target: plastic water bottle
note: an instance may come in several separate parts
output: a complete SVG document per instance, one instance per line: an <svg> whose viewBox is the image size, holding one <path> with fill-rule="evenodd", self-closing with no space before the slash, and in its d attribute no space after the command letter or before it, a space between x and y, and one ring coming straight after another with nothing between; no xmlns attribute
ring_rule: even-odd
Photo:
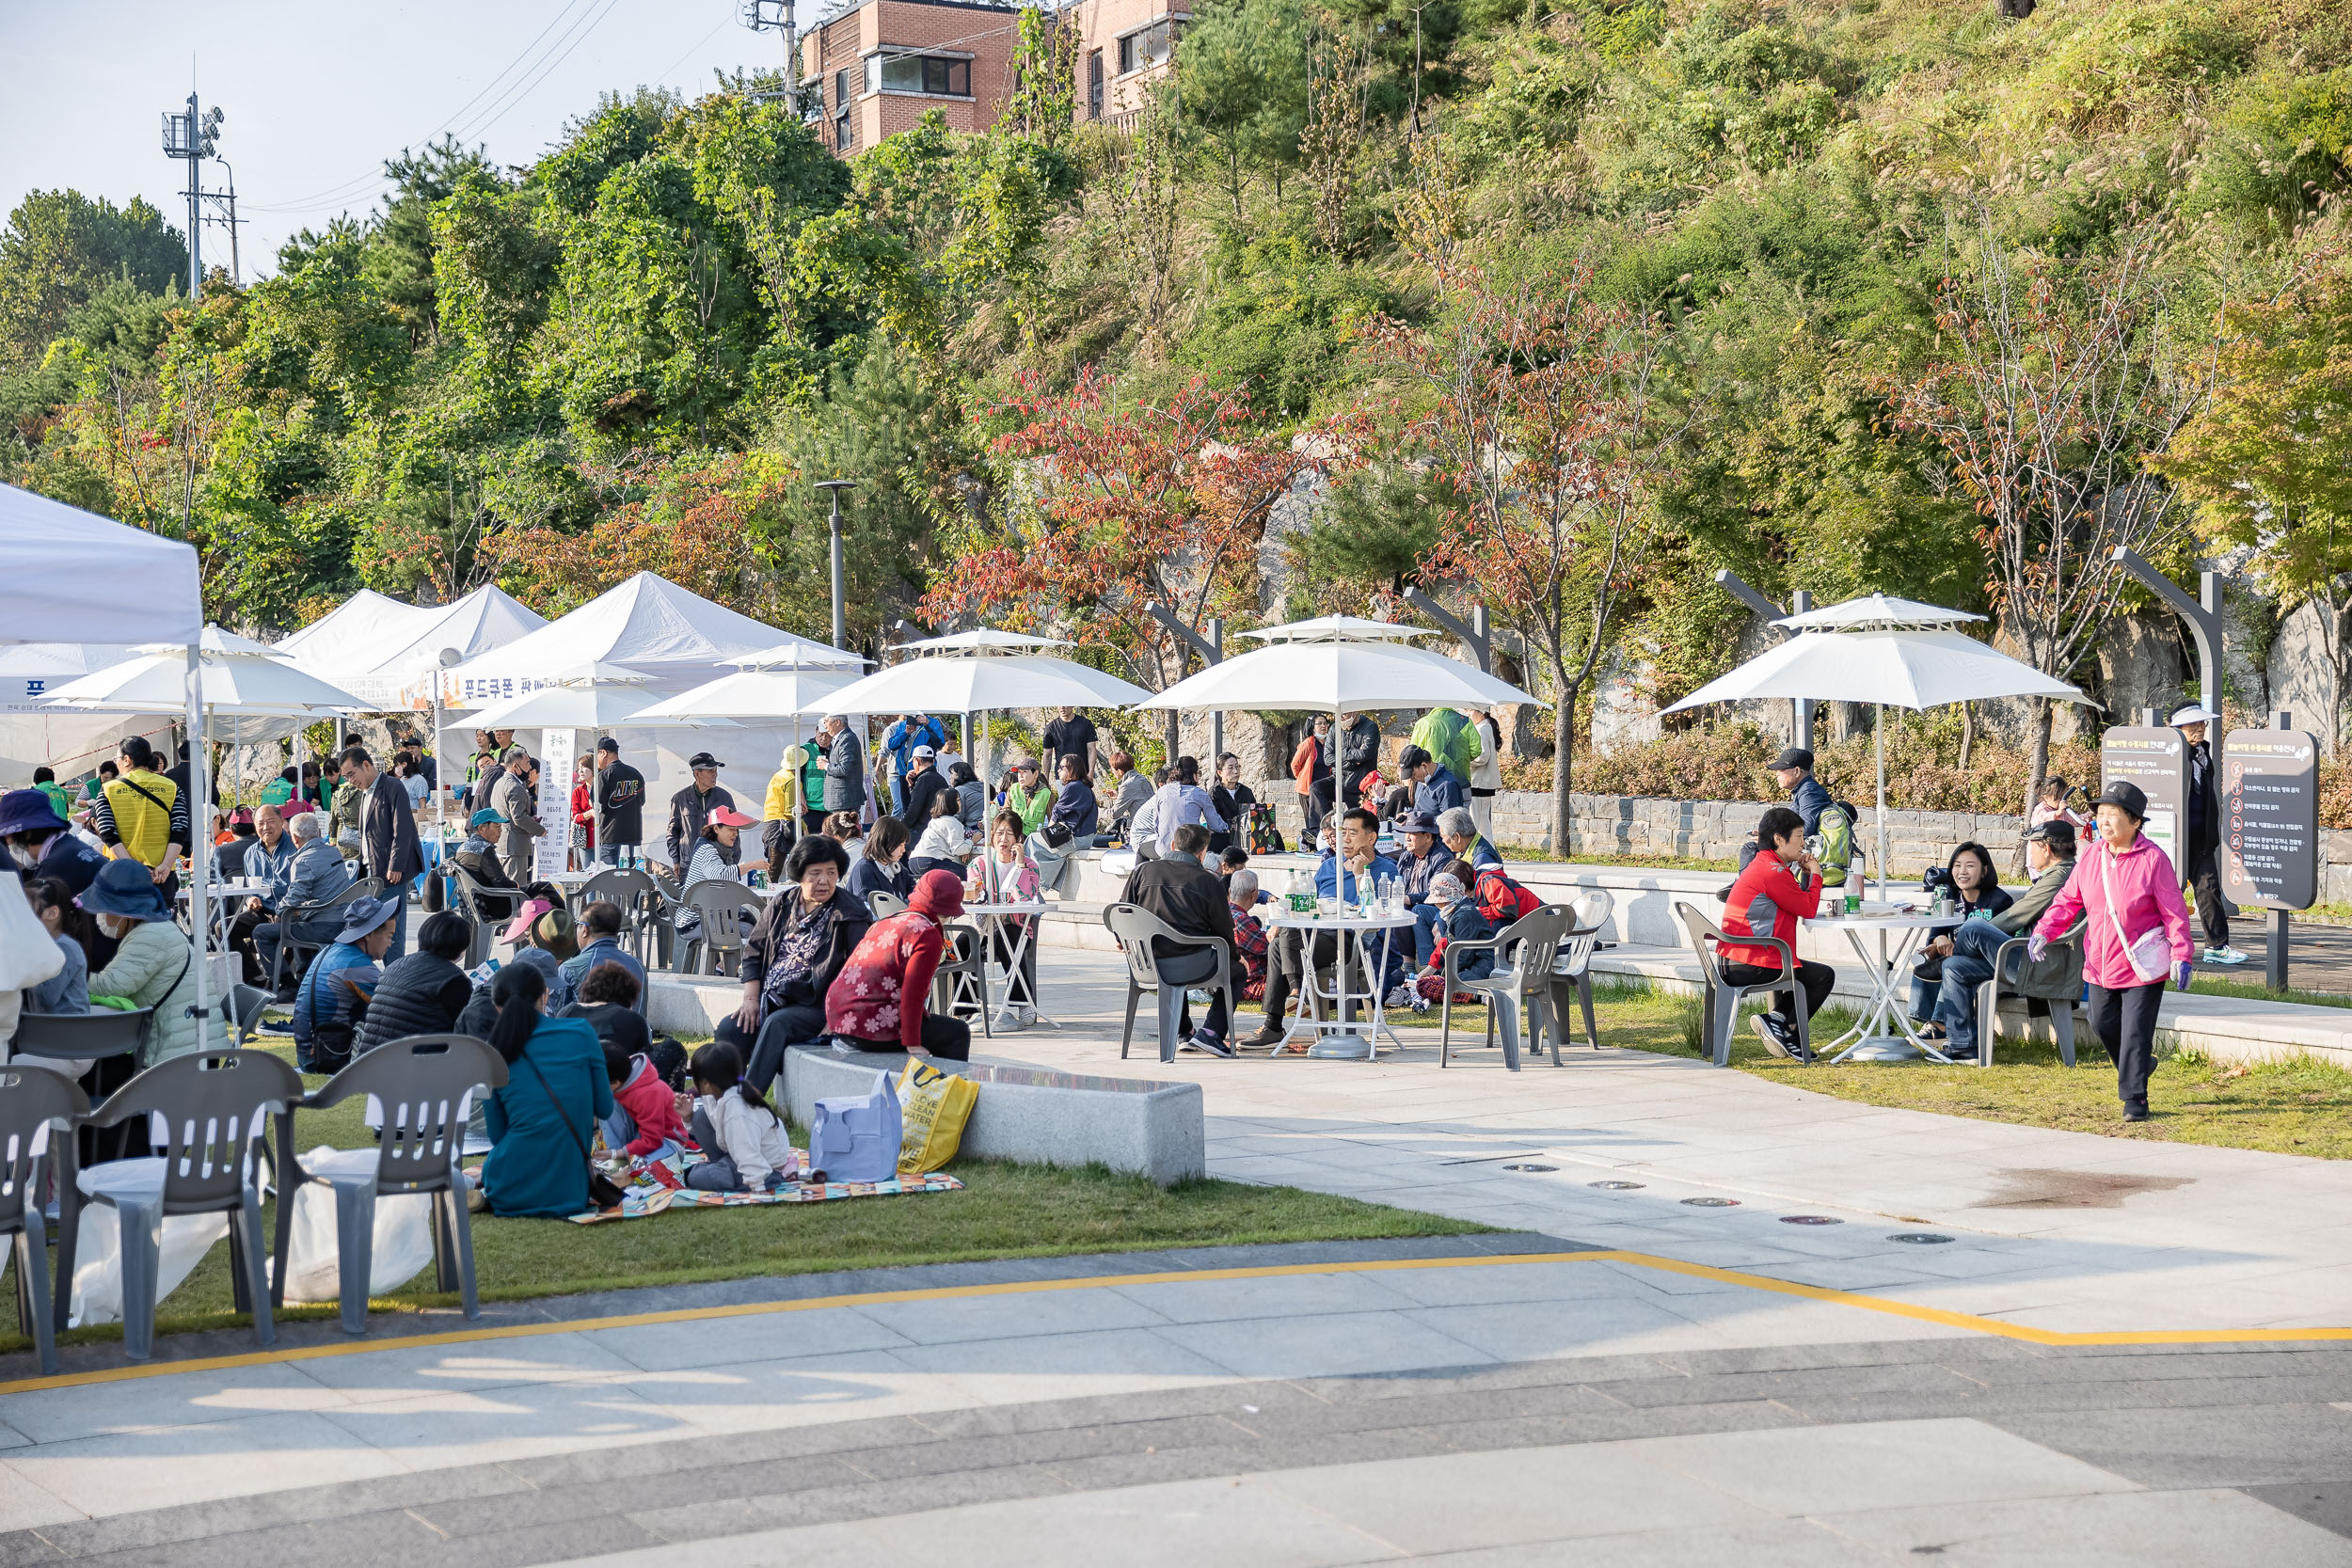
<svg viewBox="0 0 2352 1568"><path fill-rule="evenodd" d="M1313 879L1304 867L1294 867L1285 889L1285 898L1289 911L1295 916L1312 916L1316 907L1316 895Z"/></svg>
<svg viewBox="0 0 2352 1568"><path fill-rule="evenodd" d="M1851 865L1846 884L1844 905L1845 912L1850 915L1859 914L1865 889L1864 874L1858 859Z"/></svg>

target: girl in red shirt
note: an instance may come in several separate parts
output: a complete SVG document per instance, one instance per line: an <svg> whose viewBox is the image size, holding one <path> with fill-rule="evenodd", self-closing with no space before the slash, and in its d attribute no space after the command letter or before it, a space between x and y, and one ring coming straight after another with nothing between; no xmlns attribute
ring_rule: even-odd
<svg viewBox="0 0 2352 1568"><path fill-rule="evenodd" d="M827 1030L852 1049L969 1060L971 1030L962 1020L926 1012L933 977L945 948L944 925L962 913L963 882L953 871L932 870L918 880L904 912L874 924L856 946L826 993Z"/></svg>
<svg viewBox="0 0 2352 1568"><path fill-rule="evenodd" d="M1758 851L1740 874L1726 900L1722 927L1726 938L1718 954L1724 980L1737 985L1760 984L1780 974L1783 951L1740 938L1768 938L1784 944L1792 957L1799 920L1818 914L1822 892L1822 874L1817 859L1804 847L1804 823L1794 810L1776 806L1765 811L1757 830ZM1785 990L1773 993L1773 1010L1753 1017L1751 1025L1774 1055L1812 1060L1795 1030L1796 993ZM1807 1021L1819 1009L1834 987L1835 970L1816 961L1800 959L1793 965Z"/></svg>

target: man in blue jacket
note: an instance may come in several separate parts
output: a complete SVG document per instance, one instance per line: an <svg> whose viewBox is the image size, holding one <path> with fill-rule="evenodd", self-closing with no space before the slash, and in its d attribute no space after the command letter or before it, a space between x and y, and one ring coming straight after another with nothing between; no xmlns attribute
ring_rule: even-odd
<svg viewBox="0 0 2352 1568"><path fill-rule="evenodd" d="M1408 746L1400 756L1400 768L1414 786L1413 814L1434 820L1447 810L1467 806L1467 791L1461 778L1420 746Z"/></svg>
<svg viewBox="0 0 2352 1568"><path fill-rule="evenodd" d="M1337 850L1325 850L1314 877L1318 897L1337 897L1350 904L1359 901L1359 894L1369 894L1379 879L1397 874L1396 863L1377 851L1377 816L1366 807L1348 808L1339 820ZM1279 1042L1285 1033L1283 1021L1293 990L1303 990L1307 974L1337 961L1335 933L1317 932L1311 946L1297 927L1281 927L1273 945L1263 1003L1264 1023L1257 1033L1238 1045L1266 1048Z"/></svg>

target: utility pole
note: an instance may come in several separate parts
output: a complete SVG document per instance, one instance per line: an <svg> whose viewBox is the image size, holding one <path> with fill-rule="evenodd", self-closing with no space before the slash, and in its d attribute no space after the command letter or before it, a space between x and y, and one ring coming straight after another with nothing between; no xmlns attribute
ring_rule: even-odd
<svg viewBox="0 0 2352 1568"><path fill-rule="evenodd" d="M228 172L229 183L226 191L209 191L204 193L205 199L214 203L215 214L206 218L206 222L224 227L228 231L231 247L231 274L233 286L242 288L240 243L238 230L242 221L237 213L237 201L232 166L227 160L215 158ZM217 214L225 206L226 217Z"/></svg>
<svg viewBox="0 0 2352 1568"><path fill-rule="evenodd" d="M781 33L785 57L786 103L788 110L796 115L800 112L797 91L800 80L797 33L793 0L740 0L739 18L742 25L755 32L775 30Z"/></svg>
<svg viewBox="0 0 2352 1568"><path fill-rule="evenodd" d="M183 194L188 203L189 292L191 303L199 303L203 277L199 236L202 225L200 163L216 152L218 129L226 115L216 106L207 113L200 110L199 95L192 90L185 101L184 112L166 111L162 117L162 144L165 156L185 163L187 186Z"/></svg>
<svg viewBox="0 0 2352 1568"><path fill-rule="evenodd" d="M846 649L846 624L843 552L841 530L840 491L853 487L857 482L850 480L830 480L817 483L817 487L828 490L831 494L830 534L830 560L832 623L832 644L837 649Z"/></svg>
<svg viewBox="0 0 2352 1568"><path fill-rule="evenodd" d="M1801 590L1792 594L1792 610L1785 610L1727 568L1714 574L1714 581L1769 623L1776 621L1790 613L1802 614L1812 608L1812 594ZM1813 750L1815 706L1811 699L1797 699L1792 702L1792 745L1809 752ZM1788 636L1788 632L1782 628L1779 635Z"/></svg>

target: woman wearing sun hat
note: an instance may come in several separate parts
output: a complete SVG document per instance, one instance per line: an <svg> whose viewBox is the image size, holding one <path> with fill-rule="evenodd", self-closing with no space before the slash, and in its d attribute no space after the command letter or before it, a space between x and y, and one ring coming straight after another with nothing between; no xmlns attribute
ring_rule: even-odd
<svg viewBox="0 0 2352 1568"><path fill-rule="evenodd" d="M172 920L171 911L147 866L132 860L108 860L75 903L97 917L102 932L119 941L114 956L103 970L89 976L87 990L94 1005L109 998L132 1009L153 1008L153 1021L137 1064L142 1069L167 1058L204 1050L225 1048L228 1043L218 1009L202 1024L189 1013L196 1001L195 943Z"/></svg>

